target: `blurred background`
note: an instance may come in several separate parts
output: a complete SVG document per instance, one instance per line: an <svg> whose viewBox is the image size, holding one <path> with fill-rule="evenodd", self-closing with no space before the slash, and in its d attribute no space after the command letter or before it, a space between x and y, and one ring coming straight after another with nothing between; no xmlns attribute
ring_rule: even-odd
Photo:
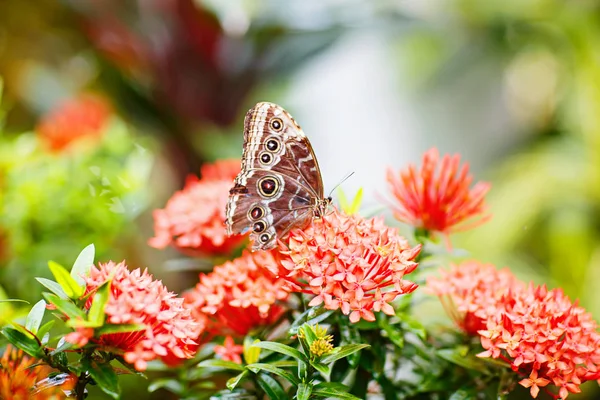
<svg viewBox="0 0 600 400"><path fill-rule="evenodd" d="M494 218L486 224L452 238L453 246L466 249L472 257L511 268L520 278L561 288L600 319L600 172L600 3L586 0L285 0L66 0L0 1L0 69L2 99L0 105L0 298L38 299L42 288L30 277L49 275L45 264L51 259L69 266L82 248L93 241L100 261L127 259L131 267L147 267L174 291L187 289L186 275L164 268L177 253L152 249L145 243L153 235L152 209L164 207L166 201L204 162L241 156L243 114L258 101L272 101L285 107L302 126L314 146L328 191L351 172L355 174L341 185L350 196L361 186L365 191L364 209L375 210L387 196L384 168L419 163L423 152L434 145L443 153L458 153L470 163L475 178L493 184L487 200ZM150 398L135 377L123 397ZM0 324L23 311L15 305L0 304ZM599 391L591 384L578 399L597 398Z"/></svg>

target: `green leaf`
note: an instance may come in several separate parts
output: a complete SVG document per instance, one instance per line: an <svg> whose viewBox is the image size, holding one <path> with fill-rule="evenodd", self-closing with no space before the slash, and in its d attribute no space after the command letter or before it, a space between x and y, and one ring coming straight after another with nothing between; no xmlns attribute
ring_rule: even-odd
<svg viewBox="0 0 600 400"><path fill-rule="evenodd" d="M322 307L312 307L308 309L301 314L295 319L290 328L288 332L290 336L297 335L299 327L305 323L312 326L326 319L334 313L334 310L328 310L321 306Z"/></svg>
<svg viewBox="0 0 600 400"><path fill-rule="evenodd" d="M48 333L55 323L56 322L55 320L51 320L46 323L39 328L37 334L38 338L42 339L42 342L45 343L44 340L45 335Z"/></svg>
<svg viewBox="0 0 600 400"><path fill-rule="evenodd" d="M261 340L254 339L250 336L246 336L244 339L243 348L243 353L244 359L247 364L252 364L258 362L260 355L260 349L252 346L255 343L259 342Z"/></svg>
<svg viewBox="0 0 600 400"><path fill-rule="evenodd" d="M85 288L86 283L83 277L88 276L91 268L93 266L95 254L95 248L93 244L90 244L81 251L76 260L71 270L70 274L75 281L82 287Z"/></svg>
<svg viewBox="0 0 600 400"><path fill-rule="evenodd" d="M111 282L107 281L98 288L93 297L92 305L90 307L88 314L88 321L92 323L95 327L99 327L103 325L105 320L105 307L109 299Z"/></svg>
<svg viewBox="0 0 600 400"><path fill-rule="evenodd" d="M284 354L304 362L304 363L308 363L308 358L303 354L297 350L289 346L279 343L266 341L262 341L257 343L253 344L253 346L273 351L279 353Z"/></svg>
<svg viewBox="0 0 600 400"><path fill-rule="evenodd" d="M269 399L280 400L285 400L289 399L285 391L279 382L275 379L268 375L264 374L259 374L257 378L258 383L261 388L267 395Z"/></svg>
<svg viewBox="0 0 600 400"><path fill-rule="evenodd" d="M21 299L0 299L0 303L4 303L17 302L29 304L29 302L25 300Z"/></svg>
<svg viewBox="0 0 600 400"><path fill-rule="evenodd" d="M479 371L485 371L487 368L487 364L480 359L472 355L468 354L467 347L461 346L455 349L441 349L436 352L438 356L450 362L463 367L467 369Z"/></svg>
<svg viewBox="0 0 600 400"><path fill-rule="evenodd" d="M244 366L231 361L222 360L216 359L211 359L200 362L197 366L200 367L212 368L227 369L239 371L244 371Z"/></svg>
<svg viewBox="0 0 600 400"><path fill-rule="evenodd" d="M402 320L402 324L405 328L418 336L422 341L426 340L427 332L423 324L412 316L405 313L403 313L397 316Z"/></svg>
<svg viewBox="0 0 600 400"><path fill-rule="evenodd" d="M291 373L282 369L266 363L255 363L246 366L246 368L256 374L262 371L268 372L279 376L288 381L295 386L299 385L299 380Z"/></svg>
<svg viewBox="0 0 600 400"><path fill-rule="evenodd" d="M163 388L171 392L180 396L185 393L185 387L182 382L172 378L162 378L155 380L149 385L147 390L151 393Z"/></svg>
<svg viewBox="0 0 600 400"><path fill-rule="evenodd" d="M348 356L365 348L370 347L370 345L366 344L351 344L335 348L333 352L323 357L320 361L324 364L328 364L333 362L337 360Z"/></svg>
<svg viewBox="0 0 600 400"><path fill-rule="evenodd" d="M61 287L65 293L69 298L76 299L80 297L84 294L84 290L79 284L69 273L66 269L57 263L50 261L48 263L49 268L53 275L56 281Z"/></svg>
<svg viewBox="0 0 600 400"><path fill-rule="evenodd" d="M244 369L241 373L236 376L229 379L226 383L226 387L230 390L234 390L241 381L248 375L249 371Z"/></svg>
<svg viewBox="0 0 600 400"><path fill-rule="evenodd" d="M117 375L113 367L108 363L97 364L92 366L87 360L83 362L91 376L102 391L114 399L118 399L120 395L120 389Z"/></svg>
<svg viewBox="0 0 600 400"><path fill-rule="evenodd" d="M6 337L9 342L29 355L36 358L40 358L43 354L43 349L37 340L29 335L22 332L16 329L8 327L6 327L0 332Z"/></svg>
<svg viewBox="0 0 600 400"><path fill-rule="evenodd" d="M310 363L313 368L314 368L322 374L325 378L329 378L331 371L330 367L321 363L311 361Z"/></svg>
<svg viewBox="0 0 600 400"><path fill-rule="evenodd" d="M25 328L34 334L37 334L39 328L43 319L45 312L46 308L46 303L44 300L40 300L33 306L31 310L26 317Z"/></svg>
<svg viewBox="0 0 600 400"><path fill-rule="evenodd" d="M140 331L146 329L146 326L142 324L107 324L96 330L97 335L101 335L119 333L133 332Z"/></svg>
<svg viewBox="0 0 600 400"><path fill-rule="evenodd" d="M341 339L340 344L342 345L359 343L363 342L360 332L353 324L341 323L337 323L340 327L340 331ZM360 358L360 353L356 353L351 355L347 358L348 365L354 369L358 366Z"/></svg>
<svg viewBox="0 0 600 400"><path fill-rule="evenodd" d="M64 291L60 285L54 281L44 278L35 278L38 282L48 289L53 293L63 299L68 299L69 297Z"/></svg>
<svg viewBox="0 0 600 400"><path fill-rule="evenodd" d="M63 299L55 295L47 293L44 293L43 295L49 303L54 305L60 311L66 315L73 320L78 320L85 321L86 317L85 312L78 308L74 303L67 299Z"/></svg>
<svg viewBox="0 0 600 400"><path fill-rule="evenodd" d="M449 400L466 400L474 398L474 393L463 389L460 389L452 393L448 399Z"/></svg>
<svg viewBox="0 0 600 400"><path fill-rule="evenodd" d="M296 395L298 400L307 400L310 398L312 391L312 384L300 383L297 390L297 394Z"/></svg>
<svg viewBox="0 0 600 400"><path fill-rule="evenodd" d="M349 388L344 385L340 383L332 382L321 382L313 387L313 396L316 396L326 398L344 399L351 400L359 400L361 399L349 393Z"/></svg>
<svg viewBox="0 0 600 400"><path fill-rule="evenodd" d="M383 329L387 336L390 340L397 348L402 349L404 346L404 337L400 329L395 326L391 325L386 317L383 316L377 319L381 328Z"/></svg>

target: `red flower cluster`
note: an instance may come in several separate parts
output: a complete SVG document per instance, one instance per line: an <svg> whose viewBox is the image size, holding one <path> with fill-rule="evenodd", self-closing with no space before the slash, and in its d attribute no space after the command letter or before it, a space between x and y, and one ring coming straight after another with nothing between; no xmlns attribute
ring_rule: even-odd
<svg viewBox="0 0 600 400"><path fill-rule="evenodd" d="M207 330L223 335L230 332L243 336L256 327L273 323L282 315L284 309L280 302L285 302L290 294L284 288L285 281L277 277L273 272L278 270L279 263L275 257L276 253L263 251L254 253L244 252L242 256L217 267L209 274L201 274L199 284L185 295L186 302L195 310L195 314L199 319L209 318Z"/></svg>
<svg viewBox="0 0 600 400"><path fill-rule="evenodd" d="M423 155L423 164L419 172L413 164L396 174L391 168L387 172L387 180L397 203L393 209L396 218L411 225L428 231L448 234L452 232L471 228L485 221L490 216L485 213L484 197L490 187L489 183L479 182L470 190L470 185L473 179L469 172L469 167L467 163L460 167L460 156L456 154L452 156L446 155L440 160L439 153L436 148L432 148ZM462 223L469 219L476 216L480 218L467 225Z"/></svg>
<svg viewBox="0 0 600 400"><path fill-rule="evenodd" d="M53 400L66 399L68 395L64 392L69 392L74 386L75 381L73 377L66 374L58 374L49 379L49 374L56 371L52 370L50 367L38 364L39 360L27 356L20 350L8 346L0 360L0 399L29 400Z"/></svg>
<svg viewBox="0 0 600 400"><path fill-rule="evenodd" d="M426 290L439 297L446 311L456 324L468 334L477 335L478 330L485 329L487 318L495 314L499 300L510 290L522 290L525 286L522 282L518 281L508 269L497 270L492 264L484 264L474 261L469 261L456 265L452 265L449 271L440 270L440 277L428 276Z"/></svg>
<svg viewBox="0 0 600 400"><path fill-rule="evenodd" d="M512 368L529 376L520 382L524 387L530 387L532 397L536 398L540 388L550 383L559 388L558 396L565 400L570 393L580 393L579 384L589 380L600 380L600 335L597 324L589 313L572 302L560 289L549 290L544 286L534 288L532 284L528 289L505 296L501 301L498 313L488 318L486 330L480 331L482 346L487 350L479 355L485 357L501 358L511 363Z"/></svg>
<svg viewBox="0 0 600 400"><path fill-rule="evenodd" d="M509 271L495 271L492 266L470 262L453 268L438 279L432 278L428 280L429 289L441 297L450 297L456 306L456 311L466 313L459 325L472 335L479 334L484 351L478 356L499 358L509 363L513 370L526 378L521 380L520 384L530 389L532 397L537 397L540 388L552 384L558 388L558 394L553 396L565 399L571 393L579 393L579 384L591 380L600 380L600 335L597 324L589 313L569 300L560 289L548 290L544 287L526 286L511 275ZM483 324L483 329L476 329Z"/></svg>
<svg viewBox="0 0 600 400"><path fill-rule="evenodd" d="M110 281L110 296L105 308L106 324L139 324L145 326L142 330L130 332L106 334L94 339L92 329L81 328L66 337L67 341L84 346L90 339L99 345L122 350L126 361L134 365L137 370L145 370L148 361L158 358L169 364L193 357L197 349L196 339L200 334L203 327L191 317L191 309L184 307L184 298L178 298L159 281L155 280L147 271L135 270L130 272L124 262L117 264L110 262L92 268L86 280L86 294L93 293L106 282ZM86 305L89 309L93 301L93 294Z"/></svg>
<svg viewBox="0 0 600 400"><path fill-rule="evenodd" d="M233 338L231 336L227 336L224 340L223 345L215 345L214 350L215 354L219 355L221 359L234 362L238 364L242 364L242 360L241 356L243 352L243 345L236 345Z"/></svg>
<svg viewBox="0 0 600 400"><path fill-rule="evenodd" d="M110 108L106 101L98 97L90 96L86 96L72 100L62 104L43 118L36 129L37 133L52 151L61 151L77 140L84 137L98 137L102 132L102 130L111 112Z"/></svg>
<svg viewBox="0 0 600 400"><path fill-rule="evenodd" d="M201 170L202 180L192 175L188 179L184 189L175 193L168 201L164 209L158 209L153 211L155 236L149 240L150 246L161 249L167 246L172 245L183 252L192 255L199 255L228 254L245 240L244 236L236 235L228 237L224 224L226 204L233 181L240 169L240 160L224 160L203 166Z"/></svg>
<svg viewBox="0 0 600 400"><path fill-rule="evenodd" d="M293 290L317 295L308 305L313 306L323 303L326 309L340 309L346 315L350 315L350 322L358 322L361 318L370 321L376 320L373 312L382 311L389 315L394 315L394 309L390 304L397 296L415 291L417 284L403 279L405 275L411 273L417 266L414 260L420 250L420 246L411 248L405 239L397 235L397 231L384 225L383 220L374 218L367 220L357 215L349 216L335 211L328 214L304 230L295 229L290 232L288 244L280 244L280 252L286 256L281 261L287 280Z"/></svg>

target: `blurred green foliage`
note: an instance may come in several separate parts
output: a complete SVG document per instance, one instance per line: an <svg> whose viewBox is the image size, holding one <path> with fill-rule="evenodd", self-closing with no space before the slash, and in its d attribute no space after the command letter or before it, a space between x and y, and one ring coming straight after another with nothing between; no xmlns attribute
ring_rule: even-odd
<svg viewBox="0 0 600 400"><path fill-rule="evenodd" d="M10 296L30 300L37 298L39 290L33 288L32 276L48 276L47 262L49 258L60 263L71 262L73 250L94 242L99 251L99 260L122 259L136 227L132 222L146 206L148 201L148 180L153 158L152 152L146 149L148 140L139 141L122 121L115 119L106 126L101 143L76 143L65 152L54 154L47 151L34 133L21 134L15 137L0 136L0 225L3 237L1 253L2 263L0 278Z"/></svg>

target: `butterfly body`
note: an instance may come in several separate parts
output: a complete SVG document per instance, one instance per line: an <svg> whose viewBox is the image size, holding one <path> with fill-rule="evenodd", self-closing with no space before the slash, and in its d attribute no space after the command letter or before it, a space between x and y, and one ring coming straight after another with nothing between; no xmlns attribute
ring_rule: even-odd
<svg viewBox="0 0 600 400"><path fill-rule="evenodd" d="M265 250L275 247L277 240L296 227L304 227L314 218L323 217L331 200L324 197L321 173L311 145L303 131L290 114L281 107L272 103L263 102L255 105L246 115L244 126L244 141L241 172L235 179L226 208L226 222L228 234L251 232L251 237L254 241L253 250Z"/></svg>

